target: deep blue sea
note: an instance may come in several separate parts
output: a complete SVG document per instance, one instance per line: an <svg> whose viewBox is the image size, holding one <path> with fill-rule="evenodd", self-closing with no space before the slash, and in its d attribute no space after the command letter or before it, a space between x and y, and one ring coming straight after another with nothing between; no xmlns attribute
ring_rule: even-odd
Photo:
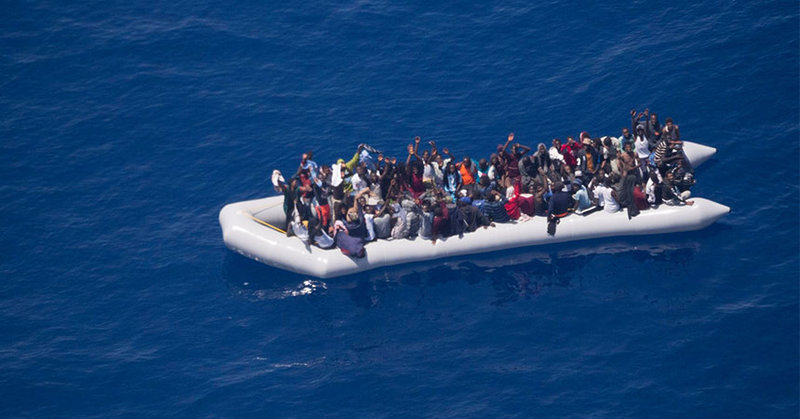
<svg viewBox="0 0 800 419"><path fill-rule="evenodd" d="M420 417L797 417L799 391L798 222L800 146L798 7L797 1L543 2L394 2L383 0L288 2L4 1L0 33L0 417ZM728 205L733 212L710 227L698 232L571 243L394 268L328 280L301 277L254 262L225 249L217 217L224 204L274 194L266 179L272 169L293 170L303 150L313 149L320 164L349 156L362 141L398 155L416 134L460 154L486 155L511 132L528 145L589 131L593 136L616 134L629 123L628 110L648 108L679 123L683 138L719 148L715 159L698 169L694 194Z"/></svg>

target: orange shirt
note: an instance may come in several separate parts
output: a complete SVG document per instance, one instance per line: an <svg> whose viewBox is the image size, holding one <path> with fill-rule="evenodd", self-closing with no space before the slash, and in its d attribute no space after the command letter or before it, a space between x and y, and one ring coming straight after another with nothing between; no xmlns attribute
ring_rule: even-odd
<svg viewBox="0 0 800 419"><path fill-rule="evenodd" d="M467 186L465 185L470 185L475 183L475 179L473 173L468 169L467 169L463 163L459 163L459 170L461 175L462 181L462 185Z"/></svg>

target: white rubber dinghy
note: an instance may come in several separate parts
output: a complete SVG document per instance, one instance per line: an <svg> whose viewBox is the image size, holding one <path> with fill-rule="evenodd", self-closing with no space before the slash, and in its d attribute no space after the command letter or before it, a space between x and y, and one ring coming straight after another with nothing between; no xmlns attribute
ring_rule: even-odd
<svg viewBox="0 0 800 419"><path fill-rule="evenodd" d="M731 208L703 198L691 198L695 203L691 206L672 206L662 205L656 210L645 210L629 221L626 211L608 213L601 211L586 216L570 215L560 220L555 236L548 236L546 217L538 217L526 222L498 224L495 228L479 229L460 238L456 236L440 239L434 246L429 239L380 240L366 244L366 258L356 259L346 256L337 248L326 250L307 245L295 237L289 237L263 224L268 223L282 228L285 221L282 195L266 198L228 204L221 210L219 218L225 244L228 248L257 261L300 274L323 278L342 276L387 266L522 247L616 236L644 235L698 230L707 227L729 212ZM684 141L684 151L692 166L696 167L717 153L715 148Z"/></svg>

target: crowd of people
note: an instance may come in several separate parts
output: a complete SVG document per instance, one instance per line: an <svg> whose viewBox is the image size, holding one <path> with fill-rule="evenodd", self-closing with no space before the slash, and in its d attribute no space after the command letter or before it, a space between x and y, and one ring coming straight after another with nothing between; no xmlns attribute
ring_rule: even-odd
<svg viewBox="0 0 800 419"><path fill-rule="evenodd" d="M662 126L656 113L630 111L630 128L624 127L620 137L593 138L584 130L577 138L553 139L549 148L542 142L534 149L515 141L513 133L487 157L456 156L447 148L439 148L433 140L425 148L419 136L408 147L404 162L362 143L350 160L340 159L330 166L316 164L312 151L304 153L295 174L287 180L276 169L271 179L277 191L283 193L287 235L294 235L308 244L326 248L338 247L346 255L362 258L365 254L365 245L372 241L422 238L435 244L442 237L467 234L480 228L491 228L497 223L525 222L535 217L547 217L548 233L554 236L559 219L574 214L581 217L596 211L626 211L629 218L658 205L693 205L688 199L694 182L693 171L682 150L679 127L668 117Z"/></svg>

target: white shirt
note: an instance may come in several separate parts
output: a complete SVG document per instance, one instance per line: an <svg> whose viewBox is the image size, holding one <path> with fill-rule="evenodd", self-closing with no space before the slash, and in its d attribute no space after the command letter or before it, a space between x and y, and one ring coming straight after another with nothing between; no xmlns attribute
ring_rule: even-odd
<svg viewBox="0 0 800 419"><path fill-rule="evenodd" d="M650 154L649 148L649 144L646 138L642 136L638 136L634 143L636 155L641 159L648 158Z"/></svg>
<svg viewBox="0 0 800 419"><path fill-rule="evenodd" d="M603 207L606 212L612 213L616 212L620 209L619 205L612 195L612 189L608 187L602 186L598 186L595 191L599 201Z"/></svg>
<svg viewBox="0 0 800 419"><path fill-rule="evenodd" d="M548 152L551 160L558 160L562 162L564 162L564 158L560 151L554 147L550 147Z"/></svg>
<svg viewBox="0 0 800 419"><path fill-rule="evenodd" d="M351 177L350 182L352 184L354 191L359 191L363 189L368 187L366 180L360 178L360 176L356 173Z"/></svg>

